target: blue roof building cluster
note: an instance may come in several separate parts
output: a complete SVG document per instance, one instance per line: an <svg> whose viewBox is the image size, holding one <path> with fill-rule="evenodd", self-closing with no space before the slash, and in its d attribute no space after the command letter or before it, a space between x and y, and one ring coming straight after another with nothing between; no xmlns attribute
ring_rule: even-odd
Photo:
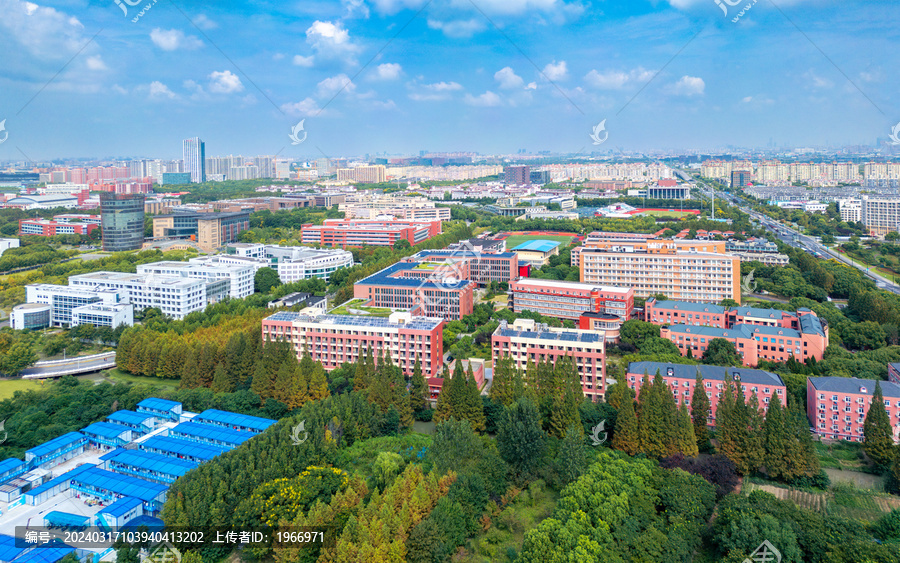
<svg viewBox="0 0 900 563"><path fill-rule="evenodd" d="M276 422L274 420L213 409L209 409L204 411L192 419L194 422L254 433L260 433Z"/></svg>
<svg viewBox="0 0 900 563"><path fill-rule="evenodd" d="M531 240L523 243L510 250L515 251L523 251L544 252L544 253L552 251L560 245L560 243L556 241L544 240Z"/></svg>

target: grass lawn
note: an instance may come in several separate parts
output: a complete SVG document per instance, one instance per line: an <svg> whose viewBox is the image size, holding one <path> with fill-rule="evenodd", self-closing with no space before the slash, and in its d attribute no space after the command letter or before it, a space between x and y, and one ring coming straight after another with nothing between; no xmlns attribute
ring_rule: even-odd
<svg viewBox="0 0 900 563"><path fill-rule="evenodd" d="M100 372L106 379L116 383L123 383L146 384L158 387L176 389L179 384L179 380L170 380L153 377L137 376L125 373L116 368Z"/></svg>
<svg viewBox="0 0 900 563"><path fill-rule="evenodd" d="M13 379L0 380L0 400L12 398L15 392L18 391L35 390L41 387L40 381L35 380Z"/></svg>
<svg viewBox="0 0 900 563"><path fill-rule="evenodd" d="M866 465L862 453L862 445L858 443L842 442L834 442L828 443L818 442L814 442L815 449L820 461L820 465L824 468L828 468L845 470L860 469Z"/></svg>
<svg viewBox="0 0 900 563"><path fill-rule="evenodd" d="M394 311L388 308L368 307L361 305L367 300L361 299L353 299L329 311L328 314L335 315L359 315L359 311L363 311L369 315L379 317L387 317ZM355 311L351 313L350 308Z"/></svg>
<svg viewBox="0 0 900 563"><path fill-rule="evenodd" d="M560 249L561 249L569 245L575 237L573 236L549 235L529 235L512 233L505 239L507 248L509 250L523 243L533 240L549 240L561 242Z"/></svg>

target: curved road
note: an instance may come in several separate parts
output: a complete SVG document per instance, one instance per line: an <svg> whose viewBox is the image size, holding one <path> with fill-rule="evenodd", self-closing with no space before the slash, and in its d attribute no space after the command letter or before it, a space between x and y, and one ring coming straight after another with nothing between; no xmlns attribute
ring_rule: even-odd
<svg viewBox="0 0 900 563"><path fill-rule="evenodd" d="M47 362L39 362L32 367L24 370L19 373L23 379L34 379L54 377L65 375L96 372L104 369L108 369L115 366L115 351L84 358L71 358L66 360Z"/></svg>

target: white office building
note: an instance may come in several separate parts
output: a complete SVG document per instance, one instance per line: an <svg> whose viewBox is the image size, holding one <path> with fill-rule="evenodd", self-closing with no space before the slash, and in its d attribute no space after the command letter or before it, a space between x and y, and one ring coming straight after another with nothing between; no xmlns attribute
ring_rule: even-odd
<svg viewBox="0 0 900 563"><path fill-rule="evenodd" d="M76 275L69 278L70 288L92 291L115 291L127 296L128 301L137 309L158 308L166 315L178 320L182 319L188 314L195 311L202 311L209 304L216 301L228 294L228 280L207 281L202 279L100 271L91 273Z"/></svg>
<svg viewBox="0 0 900 563"><path fill-rule="evenodd" d="M71 314L71 326L73 327L85 324L90 324L96 327L108 327L114 329L121 325L130 326L134 325L133 310L132 304L115 304L93 303L72 309Z"/></svg>
<svg viewBox="0 0 900 563"><path fill-rule="evenodd" d="M313 278L320 278L327 281L333 272L340 268L353 266L353 256L351 252L340 249L319 249L308 247L284 247L273 245L239 243L228 246L228 254L190 259L190 263L203 264L217 264L239 266L253 265L254 273L262 267L269 267L276 270L282 283L286 283Z"/></svg>
<svg viewBox="0 0 900 563"><path fill-rule="evenodd" d="M26 298L28 304L45 304L51 306L49 324L56 327L71 326L73 311L77 308L94 304L114 305L127 302L127 296L124 292L103 287L78 287L47 284L32 284L26 286Z"/></svg>
<svg viewBox="0 0 900 563"><path fill-rule="evenodd" d="M20 246L20 242L18 238L0 238L0 256L7 250L11 248L17 248Z"/></svg>
<svg viewBox="0 0 900 563"><path fill-rule="evenodd" d="M248 264L237 264L215 263L195 259L189 262L164 261L137 266L137 273L158 276L167 276L215 281L225 279L230 283L229 296L235 299L241 299L254 293L254 276L257 269Z"/></svg>

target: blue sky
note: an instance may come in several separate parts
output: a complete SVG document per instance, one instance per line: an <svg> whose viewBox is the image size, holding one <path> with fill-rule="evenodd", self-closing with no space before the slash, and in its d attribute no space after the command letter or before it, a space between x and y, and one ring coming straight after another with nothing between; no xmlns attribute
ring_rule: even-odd
<svg viewBox="0 0 900 563"><path fill-rule="evenodd" d="M740 7L708 0L605 1L553 0L303 0L204 3L184 0L160 0L143 14L127 0L111 0L34 2L0 0L0 113L10 137L0 145L0 160L122 156L180 158L181 139L198 135L207 142L207 155L278 153L295 158L430 151L514 152L519 149L559 151L685 149L712 150L723 146L808 145L867 143L888 135L900 116L900 8L890 0L858 1L780 0L760 0L735 22ZM594 147L588 134L604 118L609 136L604 145ZM288 135L301 118L308 136L302 144L292 145Z"/></svg>

